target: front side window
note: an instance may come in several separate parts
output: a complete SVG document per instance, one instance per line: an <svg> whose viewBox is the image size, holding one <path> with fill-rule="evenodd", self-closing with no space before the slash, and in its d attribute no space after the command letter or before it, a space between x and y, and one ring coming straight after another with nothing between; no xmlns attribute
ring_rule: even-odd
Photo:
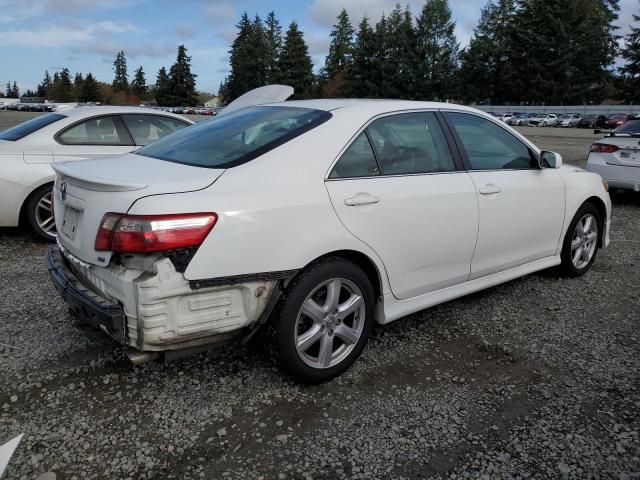
<svg viewBox="0 0 640 480"><path fill-rule="evenodd" d="M67 116L56 113L48 113L50 114L43 115L21 123L0 133L0 140L15 141L19 140L33 133L66 117Z"/></svg>
<svg viewBox="0 0 640 480"><path fill-rule="evenodd" d="M387 116L374 121L367 128L379 161L383 175L390 175L447 172L455 170L455 165L444 135L434 113L430 112L420 112Z"/></svg>
<svg viewBox="0 0 640 480"><path fill-rule="evenodd" d="M523 169L529 169L538 168L537 161L531 153L528 147L505 129L484 118L470 114L458 113L447 113L447 117L458 136L466 153L471 169L476 170Z"/></svg>
<svg viewBox="0 0 640 480"><path fill-rule="evenodd" d="M169 117L158 115L130 114L121 116L136 145L144 146L169 134L188 126L188 123Z"/></svg>
<svg viewBox="0 0 640 480"><path fill-rule="evenodd" d="M366 133L363 131L342 155L330 173L329 178L346 178L363 177L379 175L380 173L374 152L372 148Z"/></svg>
<svg viewBox="0 0 640 480"><path fill-rule="evenodd" d="M275 106L256 106L241 109L230 113L217 116L210 120L197 124L154 142L138 150L136 154L187 165L211 168L229 168L246 162L258 157L317 126L331 118L331 113L324 111L304 108Z"/></svg>
<svg viewBox="0 0 640 480"><path fill-rule="evenodd" d="M91 118L79 123L64 131L58 135L58 141L64 144L71 145L128 145L127 141L118 131L115 118L110 116Z"/></svg>

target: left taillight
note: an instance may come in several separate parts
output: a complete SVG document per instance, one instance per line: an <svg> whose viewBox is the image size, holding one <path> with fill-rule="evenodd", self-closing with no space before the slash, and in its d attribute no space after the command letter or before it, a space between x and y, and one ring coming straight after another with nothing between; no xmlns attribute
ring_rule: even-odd
<svg viewBox="0 0 640 480"><path fill-rule="evenodd" d="M213 213L202 213L159 215L128 215L116 213L106 213L102 219L97 233L94 247L96 251L109 251L121 253L146 253L167 251L200 246L217 221L217 215Z"/></svg>

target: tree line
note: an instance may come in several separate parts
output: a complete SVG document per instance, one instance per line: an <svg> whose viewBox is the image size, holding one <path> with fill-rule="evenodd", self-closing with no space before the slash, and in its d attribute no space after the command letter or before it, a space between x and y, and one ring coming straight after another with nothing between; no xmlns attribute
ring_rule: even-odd
<svg viewBox="0 0 640 480"><path fill-rule="evenodd" d="M339 14L330 34L331 42L324 64L315 75L303 33L294 21L284 35L273 12L263 21L257 15L251 20L245 12L237 25L238 32L230 50L230 74L220 86L220 94L227 103L250 89L268 83L287 83L295 88L295 98L336 97L395 98L473 103L556 104L597 103L607 98L634 102L640 99L640 16L634 15L634 25L619 47L617 29L614 24L618 18L619 0L490 0L482 10L479 22L468 45L462 49L455 35L455 23L448 0L426 0L417 16L399 4L375 23L365 16L355 29L345 8ZM626 62L619 70L613 66L618 55Z"/></svg>

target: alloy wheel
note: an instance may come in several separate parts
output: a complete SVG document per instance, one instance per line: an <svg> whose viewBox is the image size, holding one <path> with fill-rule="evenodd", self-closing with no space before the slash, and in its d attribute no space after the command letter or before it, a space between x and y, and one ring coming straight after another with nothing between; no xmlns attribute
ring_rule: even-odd
<svg viewBox="0 0 640 480"><path fill-rule="evenodd" d="M35 219L38 226L42 231L43 233L52 237L56 237L56 227L53 213L52 198L52 192L50 191L40 198L36 206L35 213Z"/></svg>
<svg viewBox="0 0 640 480"><path fill-rule="evenodd" d="M310 293L302 304L296 320L294 335L295 346L299 356L302 361L313 368L322 369L333 367L346 359L356 346L363 332L365 321L366 308L364 299L361 289L353 282L344 278L333 278L320 284Z"/></svg>
<svg viewBox="0 0 640 480"><path fill-rule="evenodd" d="M580 218L575 227L572 238L571 245L571 257L573 265L577 269L581 269L588 265L592 258L596 249L598 238L598 225L597 220L593 214L587 213Z"/></svg>

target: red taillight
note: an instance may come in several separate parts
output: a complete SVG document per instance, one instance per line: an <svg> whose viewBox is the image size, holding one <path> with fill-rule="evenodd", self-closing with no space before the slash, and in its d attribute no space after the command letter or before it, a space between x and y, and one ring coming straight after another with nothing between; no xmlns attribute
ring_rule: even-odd
<svg viewBox="0 0 640 480"><path fill-rule="evenodd" d="M591 145L590 152L599 153L613 153L619 150L619 147L615 145L606 144L600 143L595 143Z"/></svg>
<svg viewBox="0 0 640 480"><path fill-rule="evenodd" d="M217 221L217 215L212 213L177 214L167 215L146 215L142 216L108 213L103 216L96 238L95 245L95 251L110 251L124 253L144 253L166 251L200 246Z"/></svg>

